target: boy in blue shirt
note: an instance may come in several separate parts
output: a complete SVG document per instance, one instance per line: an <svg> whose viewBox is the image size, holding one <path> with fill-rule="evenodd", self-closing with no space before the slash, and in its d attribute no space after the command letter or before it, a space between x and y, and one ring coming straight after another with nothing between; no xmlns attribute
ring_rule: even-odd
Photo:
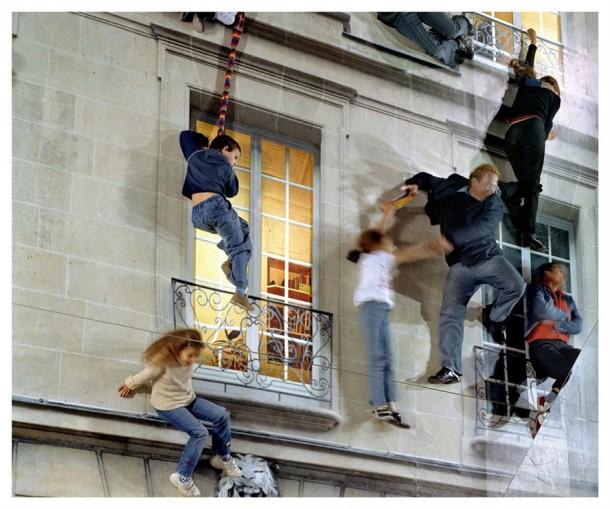
<svg viewBox="0 0 610 509"><path fill-rule="evenodd" d="M252 310L253 306L249 303L246 292L248 286L247 265L251 255L251 246L248 223L237 214L227 199L237 195L239 188L239 182L233 168L242 152L239 144L231 137L223 134L216 137L207 149L207 138L201 134L194 131L182 131L180 135L180 145L187 163L187 172L182 191L182 195L192 200L192 222L195 227L207 232L217 234L223 239L216 245L227 254L228 258L221 267L227 278L237 288L231 302L247 310Z"/></svg>

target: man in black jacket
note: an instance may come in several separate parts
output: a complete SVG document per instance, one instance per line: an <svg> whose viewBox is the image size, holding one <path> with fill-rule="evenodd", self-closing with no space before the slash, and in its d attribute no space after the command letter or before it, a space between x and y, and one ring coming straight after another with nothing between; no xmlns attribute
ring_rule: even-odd
<svg viewBox="0 0 610 509"><path fill-rule="evenodd" d="M506 209L498 190L499 169L490 164L482 164L473 170L468 180L456 173L445 179L422 172L405 181L404 190L414 194L420 189L429 193L425 211L433 225L439 224L441 232L454 246L454 250L445 257L450 268L445 285L439 323L439 347L441 359L441 368L435 375L428 378L429 383L457 383L462 375L462 348L466 305L479 286L488 284L497 290L498 295L488 317L488 327L497 342L503 340L503 323L525 291L525 283L516 269L507 261L495 240L495 235Z"/></svg>

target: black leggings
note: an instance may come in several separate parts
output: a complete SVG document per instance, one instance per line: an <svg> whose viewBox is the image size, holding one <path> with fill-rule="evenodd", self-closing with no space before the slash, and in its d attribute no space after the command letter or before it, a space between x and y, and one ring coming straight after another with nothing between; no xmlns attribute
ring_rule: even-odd
<svg viewBox="0 0 610 509"><path fill-rule="evenodd" d="M553 389L561 389L569 377L572 368L581 350L573 347L561 340L533 340L529 345L530 358L538 378L549 377L556 379L553 385Z"/></svg>
<svg viewBox="0 0 610 509"><path fill-rule="evenodd" d="M524 233L535 233L535 226L538 203L538 196L542 189L540 185L540 178L544 162L546 136L543 121L539 118L534 118L517 123L510 127L505 137L505 146L506 152L518 182L518 191L514 197L523 198L524 202L519 212L518 223L519 230Z"/></svg>

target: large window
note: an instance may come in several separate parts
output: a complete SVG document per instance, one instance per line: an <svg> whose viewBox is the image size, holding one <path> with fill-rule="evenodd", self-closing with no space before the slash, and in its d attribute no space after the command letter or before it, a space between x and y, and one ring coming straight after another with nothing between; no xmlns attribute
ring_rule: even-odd
<svg viewBox="0 0 610 509"><path fill-rule="evenodd" d="M515 307L506 321L506 345L497 345L486 332L482 347L475 347L475 360L477 372L477 390L485 393L487 404L484 412L478 412L485 419L501 416L508 418L512 415L519 417L527 417L529 413L527 401L527 390L532 388L523 384L534 375L527 363L526 344L524 339L526 302L524 297ZM518 233L509 215L505 215L497 234L497 241L502 248L507 259L522 275L526 281L530 282L537 267L546 262L560 262L566 267L566 293L573 293L573 271L574 253L572 224L558 219L539 215L535 231L546 247L542 250L534 250L522 247L517 243ZM486 295L484 300L488 305L494 301L493 292Z"/></svg>
<svg viewBox="0 0 610 509"><path fill-rule="evenodd" d="M240 185L239 194L230 200L237 213L250 224L253 252L249 268L249 293L265 299L264 323L258 323L256 327L244 327L244 313L228 304L231 294L218 294L221 301L215 306L206 301L196 313L200 328L211 330L220 322L233 324L206 338L210 348L206 348L203 363L208 366L245 371L256 355L256 369L261 375L310 385L312 378L312 351L315 347L311 308L314 304L315 274L313 265L315 246L314 226L315 216L316 148L245 128L233 128L225 131L239 142L242 152L235 169ZM233 287L226 279L220 267L226 256L216 245L221 239L217 236L194 228L193 247L193 273L196 283L233 292ZM211 139L216 135L216 126L205 120L196 120L195 129ZM232 337L228 347L227 336Z"/></svg>

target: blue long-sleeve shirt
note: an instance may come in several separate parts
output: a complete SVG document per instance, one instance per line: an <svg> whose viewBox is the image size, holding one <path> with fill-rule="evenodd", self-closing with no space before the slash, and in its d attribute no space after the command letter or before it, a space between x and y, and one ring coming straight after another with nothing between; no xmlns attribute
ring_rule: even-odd
<svg viewBox="0 0 610 509"><path fill-rule="evenodd" d="M419 189L428 193L428 200L424 210L430 219L431 225L440 224L441 233L454 245L454 250L445 257L449 266L459 262L466 266L473 266L494 256L503 254L495 239L496 231L506 209L499 192L482 201L477 200L468 193L469 180L455 173L446 179L431 175L425 172L421 172L406 180L405 184L417 184Z"/></svg>
<svg viewBox="0 0 610 509"><path fill-rule="evenodd" d="M194 131L185 130L180 133L180 145L184 156L187 162L187 172L181 194L190 199L194 193L203 192L212 192L227 198L234 197L239 191L239 182L233 169L224 155L215 149L207 149L207 138L201 134Z"/></svg>
<svg viewBox="0 0 610 509"><path fill-rule="evenodd" d="M552 290L544 285L538 284L533 284L528 288L527 297L527 313L526 336L530 334L542 321L547 320L555 321L555 331L568 335L577 334L581 332L583 324L583 320L577 308L573 299L568 295L562 292L554 297ZM563 299L568 310L564 310L558 305L557 298Z"/></svg>

